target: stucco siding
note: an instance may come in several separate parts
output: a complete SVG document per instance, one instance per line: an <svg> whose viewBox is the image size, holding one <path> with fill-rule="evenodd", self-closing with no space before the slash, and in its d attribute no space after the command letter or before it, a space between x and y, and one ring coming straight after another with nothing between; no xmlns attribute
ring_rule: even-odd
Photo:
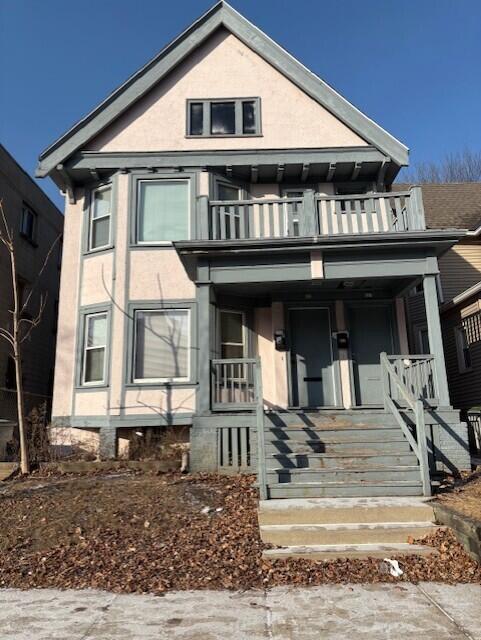
<svg viewBox="0 0 481 640"><path fill-rule="evenodd" d="M104 416L108 414L109 402L108 391L104 390L94 391L93 390L76 392L75 398L74 416Z"/></svg>
<svg viewBox="0 0 481 640"><path fill-rule="evenodd" d="M81 291L81 305L83 306L108 302L111 300L113 292L112 288L113 276L113 252L94 254L85 258L83 264L82 282Z"/></svg>
<svg viewBox="0 0 481 640"><path fill-rule="evenodd" d="M475 284L481 280L481 242L468 242L464 241L456 245L443 256L439 258L439 265L441 276L443 295L446 302Z"/></svg>
<svg viewBox="0 0 481 640"><path fill-rule="evenodd" d="M158 415L167 417L170 414L179 414L192 413L195 409L195 389L191 388L172 388L168 389L143 388L139 385L138 387L126 390L124 412L126 416L131 415L140 414L148 416L153 416Z"/></svg>
<svg viewBox="0 0 481 640"><path fill-rule="evenodd" d="M229 32L220 29L145 96L87 146L88 150L105 151L135 151L244 149L299 148L366 146L366 142ZM261 97L262 137L219 138L186 138L186 99L231 98L238 97Z"/></svg>
<svg viewBox="0 0 481 640"><path fill-rule="evenodd" d="M146 300L159 301L173 299L190 299L195 298L195 285L189 278L174 248L166 248L161 250L152 249L136 250L130 252L129 296L131 300Z"/></svg>

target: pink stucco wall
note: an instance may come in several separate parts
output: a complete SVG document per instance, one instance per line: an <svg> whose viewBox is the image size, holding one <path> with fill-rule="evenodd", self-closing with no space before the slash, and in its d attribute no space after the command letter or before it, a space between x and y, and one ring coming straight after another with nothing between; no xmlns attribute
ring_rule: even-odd
<svg viewBox="0 0 481 640"><path fill-rule="evenodd" d="M89 150L106 151L152 151L171 150L279 148L365 146L366 142L230 33L220 29L152 90L88 145ZM262 137L192 139L186 137L186 100L195 98L261 97Z"/></svg>

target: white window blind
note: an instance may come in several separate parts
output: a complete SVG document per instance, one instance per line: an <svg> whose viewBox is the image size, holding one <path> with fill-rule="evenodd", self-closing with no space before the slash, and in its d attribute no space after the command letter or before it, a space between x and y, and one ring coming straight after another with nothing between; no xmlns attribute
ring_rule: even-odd
<svg viewBox="0 0 481 640"><path fill-rule="evenodd" d="M139 182L138 205L138 224L137 231L139 243L152 243L167 242L189 238L189 180L144 180Z"/></svg>
<svg viewBox="0 0 481 640"><path fill-rule="evenodd" d="M110 187L106 187L97 190L93 192L91 211L91 219L89 245L89 249L95 249L110 245L110 229L111 207L111 193L112 191Z"/></svg>
<svg viewBox="0 0 481 640"><path fill-rule="evenodd" d="M107 341L107 313L98 313L85 316L84 337L83 373L82 380L83 384L96 384L105 382L105 357Z"/></svg>
<svg viewBox="0 0 481 640"><path fill-rule="evenodd" d="M137 311L135 318L136 323L134 380L189 380L190 371L189 352L190 344L189 317L190 313L188 309L167 309L151 311Z"/></svg>

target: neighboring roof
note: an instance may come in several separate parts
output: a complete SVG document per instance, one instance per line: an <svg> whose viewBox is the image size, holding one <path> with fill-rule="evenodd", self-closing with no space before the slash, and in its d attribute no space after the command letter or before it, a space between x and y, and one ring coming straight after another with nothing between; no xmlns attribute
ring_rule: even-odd
<svg viewBox="0 0 481 640"><path fill-rule="evenodd" d="M401 167L408 164L408 148L356 108L320 78L310 71L279 45L225 2L221 0L191 25L156 56L110 95L97 107L41 153L36 175L43 178L106 127L144 95L213 33L223 26L315 100L336 116L341 121Z"/></svg>
<svg viewBox="0 0 481 640"><path fill-rule="evenodd" d="M467 183L422 184L422 193L427 227L432 229L445 228L454 228L476 230L481 226L481 183ZM396 183L392 185L392 191L402 191L407 189L412 185Z"/></svg>
<svg viewBox="0 0 481 640"><path fill-rule="evenodd" d="M444 305L443 305L441 309L443 312L456 306L464 302L474 296L481 294L481 281L470 287L456 296L450 301Z"/></svg>

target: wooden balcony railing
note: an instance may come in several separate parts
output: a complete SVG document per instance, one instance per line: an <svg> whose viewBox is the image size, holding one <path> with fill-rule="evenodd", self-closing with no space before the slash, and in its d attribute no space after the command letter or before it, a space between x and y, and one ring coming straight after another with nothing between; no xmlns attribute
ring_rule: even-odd
<svg viewBox="0 0 481 640"><path fill-rule="evenodd" d="M413 187L408 192L376 193L340 196L316 196L312 190L307 190L302 198L284 198L229 201L211 201L201 214L207 217L201 224L203 238L213 240L231 240L325 236L366 233L392 233L425 230L425 221L419 187Z"/></svg>

